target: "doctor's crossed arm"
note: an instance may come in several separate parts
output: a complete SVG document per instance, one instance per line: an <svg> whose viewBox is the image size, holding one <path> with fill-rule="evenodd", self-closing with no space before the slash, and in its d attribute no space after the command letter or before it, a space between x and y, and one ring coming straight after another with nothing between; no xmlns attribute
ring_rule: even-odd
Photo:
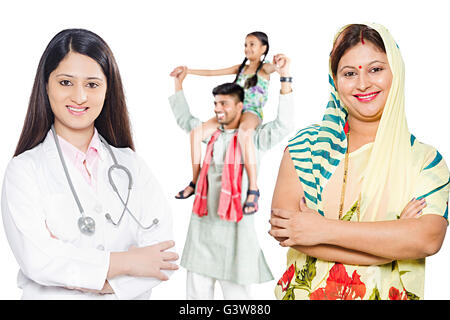
<svg viewBox="0 0 450 320"><path fill-rule="evenodd" d="M178 264L172 263L180 257L175 251L172 230L172 214L170 206L159 183L143 160L136 154L139 171L133 176L137 177L136 189L140 191L138 197L140 211L137 218L141 224L152 227L147 229L140 227L136 224L135 241L136 245L132 245L126 252L112 252L110 258L110 266L107 277L109 283L117 294L126 297L134 297L168 279L173 272L178 269Z"/></svg>

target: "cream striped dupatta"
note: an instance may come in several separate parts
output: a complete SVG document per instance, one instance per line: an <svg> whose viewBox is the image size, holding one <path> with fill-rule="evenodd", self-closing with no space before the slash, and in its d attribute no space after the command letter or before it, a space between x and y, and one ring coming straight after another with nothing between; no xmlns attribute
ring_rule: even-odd
<svg viewBox="0 0 450 320"><path fill-rule="evenodd" d="M405 77L404 63L398 46L386 28L378 24L365 24L375 30L382 36L393 77L392 84L364 174L361 190L360 217L361 221L391 220L397 219L405 206L413 197L420 198L427 197L427 207L423 210L424 214L438 214L448 218L449 171L441 155L432 147L418 142L408 129L405 113L405 99L404 95ZM344 130L347 114L346 107L342 104L334 84L330 67L329 76L331 95L321 125L314 125L301 130L288 142L290 154L305 193L308 206L324 215L322 197L323 189L344 156L347 148L347 140ZM311 283L304 279L305 269L314 274L322 268L318 265L325 262L308 257L291 248L288 253L288 269L275 290L277 297L281 299L293 299L302 290L308 292L308 297L312 292ZM389 268L397 270L405 298L423 298L425 260L419 260L397 261L397 266L394 262ZM383 288L374 288L364 294L360 293L359 298L385 298L392 296L388 289L384 289L384 294L380 293ZM348 25L340 29L335 38L345 29ZM307 261L314 264L314 273ZM327 261L329 278L331 264ZM381 206L381 200L387 202Z"/></svg>

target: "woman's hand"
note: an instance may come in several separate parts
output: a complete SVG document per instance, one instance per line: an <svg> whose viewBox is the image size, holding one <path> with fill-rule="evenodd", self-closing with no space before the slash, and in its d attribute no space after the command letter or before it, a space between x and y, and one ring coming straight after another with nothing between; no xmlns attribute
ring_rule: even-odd
<svg viewBox="0 0 450 320"><path fill-rule="evenodd" d="M271 212L271 218L269 221L269 222L271 225L271 227L268 233L277 241L281 244L284 241L288 239L287 237L283 237L275 236L273 235L272 231L283 229L271 223L275 221L274 219L279 219L279 216L274 212L279 212L277 211L282 209L272 209Z"/></svg>
<svg viewBox="0 0 450 320"><path fill-rule="evenodd" d="M153 277L163 281L168 280L168 276L160 270L176 270L179 268L177 264L169 263L178 259L178 255L175 252L165 251L175 246L175 242L170 240L158 243L157 244L143 247L138 247L132 246L127 252L127 264L129 267L127 272L130 276L143 277Z"/></svg>
<svg viewBox="0 0 450 320"><path fill-rule="evenodd" d="M402 212L399 218L399 219L412 218L419 218L421 215L423 207L424 208L427 206L425 198L423 198L420 200L413 198L405 207Z"/></svg>
<svg viewBox="0 0 450 320"><path fill-rule="evenodd" d="M290 65L290 59L286 56L283 54L276 54L273 58L273 64L275 67L275 69L280 76L285 77L289 77L290 75L290 69L289 71Z"/></svg>
<svg viewBox="0 0 450 320"><path fill-rule="evenodd" d="M317 212L307 207L303 200L300 204L300 211L291 211L280 209L272 209L272 213L270 221L271 227L269 234L279 241L281 246L290 247L295 245L310 246L317 245L322 243L322 235L324 231L323 225L327 220Z"/></svg>

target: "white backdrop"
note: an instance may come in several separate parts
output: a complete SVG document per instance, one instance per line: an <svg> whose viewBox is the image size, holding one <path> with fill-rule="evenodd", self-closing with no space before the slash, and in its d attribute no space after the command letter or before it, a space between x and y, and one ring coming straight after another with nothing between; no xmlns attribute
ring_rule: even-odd
<svg viewBox="0 0 450 320"><path fill-rule="evenodd" d="M3 142L0 154L0 176L2 180L5 168L13 153L20 134L36 70L40 57L51 38L62 29L77 27L86 28L100 35L110 46L117 60L124 83L137 151L147 162L161 183L173 209L176 250L181 254L187 230L193 199L175 200L173 196L189 182L191 173L188 135L178 128L171 112L167 99L173 92L173 82L168 73L177 65L186 65L192 68L221 68L240 63L244 57L243 48L245 34L260 29L268 34L270 43L269 59L276 53L284 53L292 59L296 108L295 121L297 129L320 121L328 99L328 58L334 33L346 23L375 22L386 25L401 48L406 67L406 103L408 122L411 131L420 141L436 146L449 164L450 160L449 125L450 105L448 97L448 62L450 57L448 1L403 1L381 0L368 2L358 1L237 1L233 0L219 1L90 1L79 0L72 2L50 1L2 1L0 5L0 86L2 111L0 133ZM274 299L273 289L277 280L284 273L286 249L282 248L268 235L271 197L286 139L263 157L259 178L261 194L260 209L256 217L256 232L274 276L274 281L254 286L253 292L256 299ZM207 77L187 76L184 87L193 114L205 121L213 115L211 88L226 81L232 81L233 77ZM440 252L427 260L425 298L430 299L449 299L450 278L447 273L450 255L450 242L447 238ZM22 291L16 287L17 265L1 227L0 232L0 299L18 299ZM184 299L186 271L181 268L172 278L154 289L152 299ZM265 109L265 121L273 120L277 108L279 84L278 75L274 74L271 79L269 99ZM215 297L222 297L219 291Z"/></svg>

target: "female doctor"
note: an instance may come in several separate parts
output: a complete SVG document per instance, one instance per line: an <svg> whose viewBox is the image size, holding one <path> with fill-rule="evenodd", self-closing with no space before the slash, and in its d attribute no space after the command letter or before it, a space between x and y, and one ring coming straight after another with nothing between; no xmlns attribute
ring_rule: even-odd
<svg viewBox="0 0 450 320"><path fill-rule="evenodd" d="M13 158L8 165L4 179L1 204L4 226L8 240L19 266L18 286L23 289L22 299L149 299L152 288L179 267L173 262L179 258L173 248L170 208L155 178L142 160L135 153L120 74L112 53L107 45L98 35L84 29L68 29L60 32L49 43L40 60L22 132Z"/></svg>

